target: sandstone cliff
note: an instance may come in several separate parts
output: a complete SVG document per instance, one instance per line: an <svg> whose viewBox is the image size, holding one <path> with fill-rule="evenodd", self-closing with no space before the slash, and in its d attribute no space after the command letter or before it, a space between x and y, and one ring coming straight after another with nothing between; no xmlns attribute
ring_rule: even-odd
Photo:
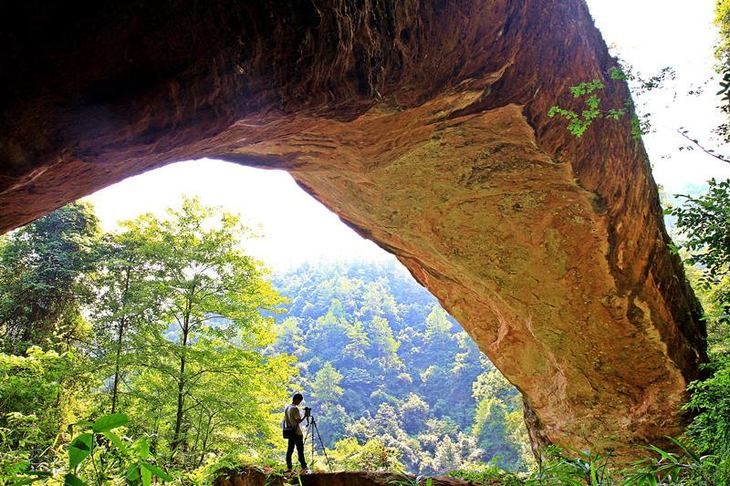
<svg viewBox="0 0 730 486"><path fill-rule="evenodd" d="M32 0L1 6L0 34L5 44L0 61L0 229L6 231L115 181L175 161L209 156L258 167L287 169L303 187L358 231L397 256L462 324L492 361L524 394L533 441L581 448L637 450L635 446L681 432L684 388L705 358L705 332L697 302L686 283L679 260L669 252L656 189L642 144L631 138L628 122L598 122L581 140L571 136L560 121L545 116L556 101L569 106L568 87L582 81L605 78L614 63L582 0L249 1L223 0L197 1L44 2ZM607 104L621 105L628 95L625 85L612 83L603 95Z"/></svg>

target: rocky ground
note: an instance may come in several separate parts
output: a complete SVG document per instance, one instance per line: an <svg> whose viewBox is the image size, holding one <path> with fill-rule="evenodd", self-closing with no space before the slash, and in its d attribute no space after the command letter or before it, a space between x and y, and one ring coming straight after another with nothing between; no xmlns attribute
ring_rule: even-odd
<svg viewBox="0 0 730 486"><path fill-rule="evenodd" d="M413 486L424 484L430 480L431 486L468 486L473 483L457 479L445 477L437 477L418 481L416 477L411 475L400 475L382 472L339 472L331 473L317 472L310 474L282 476L279 472L261 470L253 468L249 468L241 471L231 471L223 472L219 478L214 482L215 486L278 486L288 484L297 484L303 486L369 486L373 485L392 486Z"/></svg>

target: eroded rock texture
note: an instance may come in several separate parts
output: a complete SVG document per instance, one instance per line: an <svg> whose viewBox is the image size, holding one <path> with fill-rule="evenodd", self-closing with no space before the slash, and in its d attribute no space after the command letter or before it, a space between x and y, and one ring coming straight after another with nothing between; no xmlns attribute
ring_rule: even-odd
<svg viewBox="0 0 730 486"><path fill-rule="evenodd" d="M614 64L582 0L361 0L195 1L46 2L30 1L2 5L0 66L0 228L6 231L115 181L170 162L201 157L215 157L247 165L288 170L302 186L360 232L395 254L459 321L504 374L524 393L534 443L554 442L566 446L627 451L681 431L680 409L687 380L694 379L705 354L705 333L694 296L686 284L679 261L669 253L655 186L642 144L632 139L628 122L597 122L581 140L571 137L562 122L545 116L554 103L578 107L567 91L572 84L606 76ZM608 81L603 106L621 106L628 95L624 85Z"/></svg>

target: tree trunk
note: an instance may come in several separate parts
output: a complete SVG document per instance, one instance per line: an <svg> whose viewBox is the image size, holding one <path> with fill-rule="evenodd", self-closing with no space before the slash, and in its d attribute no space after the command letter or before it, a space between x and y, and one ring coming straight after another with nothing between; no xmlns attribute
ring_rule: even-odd
<svg viewBox="0 0 730 486"><path fill-rule="evenodd" d="M205 458L205 455L207 447L208 440L211 432L212 426L212 422L214 414L209 414L208 419L208 423L205 432L201 449L200 459L196 467L201 467Z"/></svg>
<svg viewBox="0 0 730 486"><path fill-rule="evenodd" d="M182 435L181 430L184 417L184 397L186 381L185 379L186 351L189 333L191 303L189 300L186 304L185 313L183 317L182 335L182 339L181 343L182 347L180 358L180 368L178 382L177 407L176 417L173 440L171 444L171 460L174 456L176 451L182 440Z"/></svg>
<svg viewBox="0 0 730 486"><path fill-rule="evenodd" d="M115 364L115 370L112 391L111 413L115 413L116 409L118 392L118 388L120 373L120 366L121 352L126 320L126 314L123 314L119 323ZM123 308L126 307L126 303L129 286L130 274L130 269L128 266L126 269L124 289L122 296L122 304Z"/></svg>
<svg viewBox="0 0 730 486"><path fill-rule="evenodd" d="M118 391L118 387L120 372L120 367L121 349L123 337L124 329L124 320L119 322L118 334L116 355L115 362L115 370L112 390L111 409L111 414L115 413L116 409Z"/></svg>
<svg viewBox="0 0 730 486"><path fill-rule="evenodd" d="M190 449L190 457L195 457L199 442L201 433L201 427L203 419L202 415L203 413L202 410L199 414L195 437L192 447Z"/></svg>

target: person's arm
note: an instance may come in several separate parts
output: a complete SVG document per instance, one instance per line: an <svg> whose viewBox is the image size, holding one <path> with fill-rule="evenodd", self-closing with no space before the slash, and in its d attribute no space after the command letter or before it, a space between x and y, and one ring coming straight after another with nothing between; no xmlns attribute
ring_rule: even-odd
<svg viewBox="0 0 730 486"><path fill-rule="evenodd" d="M301 417L300 411L298 407L294 406L292 409L291 417L292 419L296 425L300 424L307 417Z"/></svg>

